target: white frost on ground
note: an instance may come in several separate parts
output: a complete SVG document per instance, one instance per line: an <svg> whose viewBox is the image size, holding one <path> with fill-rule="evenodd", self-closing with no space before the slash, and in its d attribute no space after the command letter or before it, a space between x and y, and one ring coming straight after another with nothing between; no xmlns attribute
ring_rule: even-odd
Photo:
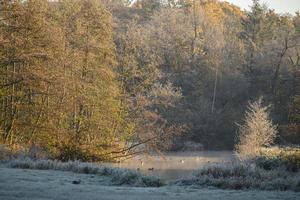
<svg viewBox="0 0 300 200"><path fill-rule="evenodd" d="M77 174L70 172L66 172L47 170L43 171L37 170L11 169L2 167L0 169L0 199L3 200L141 200L139 199L148 200L194 200L212 200L216 199L229 200L253 200L257 199L268 200L296 200L300 199L300 193L288 192L247 191L218 190L216 189L200 189L189 187L180 187L172 186L156 188L117 187L112 186L108 186L110 181L108 177L101 176L97 175ZM81 180L80 184L71 184L75 180Z"/></svg>

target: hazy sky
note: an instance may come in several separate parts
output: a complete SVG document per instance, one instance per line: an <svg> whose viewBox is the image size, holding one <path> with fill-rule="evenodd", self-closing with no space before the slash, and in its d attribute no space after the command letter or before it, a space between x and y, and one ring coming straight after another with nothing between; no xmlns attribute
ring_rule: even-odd
<svg viewBox="0 0 300 200"><path fill-rule="evenodd" d="M283 13L289 12L290 13L295 13L296 11L300 11L300 0L262 0L260 1L267 4L269 8L275 9L276 12ZM252 3L252 0L225 0L239 6L240 7L244 9L249 9L249 5L253 4Z"/></svg>
<svg viewBox="0 0 300 200"><path fill-rule="evenodd" d="M262 3L266 3L270 9L275 9L276 12L280 13L284 13L288 12L293 14L297 11L300 11L300 0L261 0ZM252 3L252 0L221 0L223 1L227 1L232 3L242 8L243 9L249 9L249 7ZM134 2L137 0L132 0L130 1Z"/></svg>

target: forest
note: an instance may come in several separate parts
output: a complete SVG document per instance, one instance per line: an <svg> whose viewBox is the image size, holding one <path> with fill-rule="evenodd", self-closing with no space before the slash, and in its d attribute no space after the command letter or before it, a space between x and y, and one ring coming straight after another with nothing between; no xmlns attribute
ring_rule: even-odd
<svg viewBox="0 0 300 200"><path fill-rule="evenodd" d="M243 122L248 103L261 99L262 104L269 105L270 116L278 131L275 141L278 145L300 144L300 13L288 14L278 14L258 0L254 0L251 8L246 11L227 2L215 0L139 0L134 2L123 0L57 0L53 1L41 0L0 0L0 143L13 151L35 151L48 157L62 160L109 161L146 152L176 151L185 148L186 142L200 143L203 149L216 150L231 150L235 148L239 126Z"/></svg>

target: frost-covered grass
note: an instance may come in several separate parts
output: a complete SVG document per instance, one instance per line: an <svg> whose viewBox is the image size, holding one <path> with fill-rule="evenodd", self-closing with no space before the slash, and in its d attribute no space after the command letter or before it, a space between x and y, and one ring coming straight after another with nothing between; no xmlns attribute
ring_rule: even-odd
<svg viewBox="0 0 300 200"><path fill-rule="evenodd" d="M292 191L285 192L275 191L227 190L204 188L199 189L194 187L169 186L156 188L150 187L112 187L106 182L109 180L107 177L84 174L76 174L69 172L46 170L29 170L6 168L0 168L0 199L3 200L81 200L97 200L101 199L118 200L141 200L195 200L211 200L215 199L230 200L253 200L257 199L262 200L272 200L276 199L285 200L294 200L299 199L300 193L290 192ZM81 184L72 184L73 179L81 179Z"/></svg>
<svg viewBox="0 0 300 200"><path fill-rule="evenodd" d="M174 183L184 185L211 186L224 189L247 189L270 190L284 191L288 190L300 192L300 149L295 147L293 148L282 148L274 147L272 148L261 148L258 155L253 158L239 161L232 163L208 165L195 172L193 178L184 180L179 180Z"/></svg>
<svg viewBox="0 0 300 200"><path fill-rule="evenodd" d="M300 174L299 170L288 170L291 169L282 165L282 159L279 166L267 157L262 163L257 162L259 158L253 160L243 161L236 161L232 163L223 163L208 165L196 171L195 172L192 178L181 179L169 183L168 186L200 186L201 188L213 186L217 188L226 189L243 190L248 189L282 191L291 191L300 192ZM23 158L11 159L2 162L2 165L11 168L43 170L49 170L66 171L83 174L94 174L107 179L110 185L145 187L158 187L166 185L160 178L146 176L136 171L110 167L101 164L91 163L84 163L79 161L69 162L62 162L55 160L36 160L24 157ZM284 155L290 158L289 163L294 163L295 152L294 153L284 154ZM276 155L273 159L279 159ZM271 166L270 168L265 166Z"/></svg>
<svg viewBox="0 0 300 200"><path fill-rule="evenodd" d="M176 181L172 184L188 186L189 185L193 185L206 187L207 186L211 186L223 189L248 189L269 190L273 190L284 191L289 190L297 192L300 192L300 173L295 173L277 169L275 170L265 170L254 165L256 164L243 163L239 163L223 164L217 164L205 166L194 174L193 178L189 179L184 179Z"/></svg>
<svg viewBox="0 0 300 200"><path fill-rule="evenodd" d="M6 161L4 165L11 168L29 169L42 170L49 170L68 171L76 173L89 174L93 174L102 176L106 176L110 177L113 185L125 185L139 187L159 187L165 184L158 178L142 175L141 173L125 169L114 168L96 164L79 162L79 161L62 162L55 160L34 160L27 158L21 159L14 159Z"/></svg>

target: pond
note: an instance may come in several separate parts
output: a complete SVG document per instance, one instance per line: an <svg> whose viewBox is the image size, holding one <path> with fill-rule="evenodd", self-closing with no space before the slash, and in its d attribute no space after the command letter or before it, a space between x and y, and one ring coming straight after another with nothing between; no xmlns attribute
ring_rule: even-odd
<svg viewBox="0 0 300 200"><path fill-rule="evenodd" d="M176 152L166 153L162 156L156 155L141 155L134 158L121 163L109 164L110 166L130 169L137 170L144 174L157 176L163 179L167 180L171 180L190 177L193 173L193 171L198 169L205 165L215 163L224 163L233 161L236 158L234 152L230 151L199 151L195 152Z"/></svg>

